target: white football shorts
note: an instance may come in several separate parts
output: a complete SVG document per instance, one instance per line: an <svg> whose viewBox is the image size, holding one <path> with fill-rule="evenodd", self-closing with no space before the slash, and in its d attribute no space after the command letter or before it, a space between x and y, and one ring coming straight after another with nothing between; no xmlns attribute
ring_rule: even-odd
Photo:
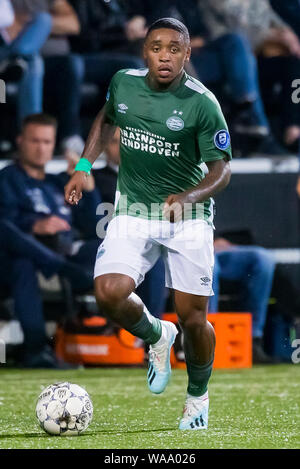
<svg viewBox="0 0 300 469"><path fill-rule="evenodd" d="M205 221L200 219L183 221L172 223L166 221L142 219L138 217L124 215L120 215L110 220L105 238L98 250L95 265L94 278L108 273L120 273L131 277L137 286L142 283L145 275L154 265L160 256L163 256L165 267L165 275L166 287L195 295L208 296L213 295L212 280L214 260L213 239L213 228Z"/></svg>

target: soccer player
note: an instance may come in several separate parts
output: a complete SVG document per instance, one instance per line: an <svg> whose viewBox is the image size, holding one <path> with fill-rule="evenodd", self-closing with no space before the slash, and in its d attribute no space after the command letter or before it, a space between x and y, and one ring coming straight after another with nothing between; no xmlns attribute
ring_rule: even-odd
<svg viewBox="0 0 300 469"><path fill-rule="evenodd" d="M151 25L145 38L144 57L149 69L121 70L114 75L109 88L106 103L93 124L82 156L71 179L65 189L66 200L76 205L82 197L82 187L94 162L114 133L116 125L121 129L121 160L115 204L115 215L108 227L106 236L98 251L95 268L95 293L99 305L113 321L150 345L149 359L148 386L153 393L163 392L171 376L170 351L177 332L175 324L152 317L134 291L143 280L145 274L154 264L160 255L164 255L166 270L166 286L174 290L176 310L184 338L184 347L188 377L187 395L183 415L179 426L181 430L207 429L209 404L207 387L213 366L215 343L214 329L206 318L208 299L212 295L213 243L213 195L223 189L230 181L230 140L226 124L216 97L198 81L185 73L184 67L190 58L191 50L188 29L174 18L162 18ZM206 176L200 164L205 162L208 170Z"/></svg>

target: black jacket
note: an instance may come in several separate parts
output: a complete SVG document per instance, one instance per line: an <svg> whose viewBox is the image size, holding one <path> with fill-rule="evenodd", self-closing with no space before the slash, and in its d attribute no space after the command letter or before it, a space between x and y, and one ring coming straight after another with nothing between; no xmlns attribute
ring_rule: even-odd
<svg viewBox="0 0 300 469"><path fill-rule="evenodd" d="M110 49L116 50L120 47L127 41L125 33L125 26L127 19L126 13L119 0L111 0L107 2L104 0L70 0L71 4L77 13L81 27L81 33L77 36L71 36L70 39L72 50L79 53L92 53L99 52Z"/></svg>
<svg viewBox="0 0 300 469"><path fill-rule="evenodd" d="M200 36L204 37L208 34L202 20L198 5L201 2L206 0L161 0L157 1L149 0L119 0L123 4L128 16L131 17L138 14L145 17L148 25L149 25L160 18L167 17L175 18L183 22L187 27L191 37L196 36Z"/></svg>
<svg viewBox="0 0 300 469"><path fill-rule="evenodd" d="M117 181L118 174L113 169L108 166L106 166L100 169L93 170L93 174L95 181L96 186L101 193L102 201L105 203L109 203L114 204Z"/></svg>

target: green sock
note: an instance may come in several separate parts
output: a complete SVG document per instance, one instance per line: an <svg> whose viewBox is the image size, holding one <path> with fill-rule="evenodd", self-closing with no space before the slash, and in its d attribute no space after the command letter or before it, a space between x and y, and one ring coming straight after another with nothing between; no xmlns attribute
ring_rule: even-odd
<svg viewBox="0 0 300 469"><path fill-rule="evenodd" d="M207 391L208 382L212 372L213 363L214 359L213 358L210 362L204 365L198 365L186 362L187 367L188 379L188 387L187 392L191 395L196 397L201 396Z"/></svg>
<svg viewBox="0 0 300 469"><path fill-rule="evenodd" d="M161 321L157 318L143 312L142 318L134 325L127 329L130 333L141 339L145 342L149 344L153 344L157 342L161 337L162 329Z"/></svg>

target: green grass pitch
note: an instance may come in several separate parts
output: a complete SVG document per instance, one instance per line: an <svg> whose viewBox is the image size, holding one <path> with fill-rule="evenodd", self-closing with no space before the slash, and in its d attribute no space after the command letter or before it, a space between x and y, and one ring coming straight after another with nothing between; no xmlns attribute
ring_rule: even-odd
<svg viewBox="0 0 300 469"><path fill-rule="evenodd" d="M184 401L186 385L186 373L182 370L174 370L170 384L164 393L158 396L151 395L146 384L146 369L99 368L71 371L23 370L0 368L0 448L29 448L33 449L54 448L139 449L190 449L213 448L300 448L300 434L299 429L300 401L299 396L300 380L299 365L277 365L275 366L259 366L245 370L215 370L209 385L210 399L209 429L205 431L183 432L177 429ZM94 406L94 419L85 433L77 437L65 437L49 436L38 426L35 415L36 400L43 387L52 383L65 380L76 383L86 388L92 399Z"/></svg>

